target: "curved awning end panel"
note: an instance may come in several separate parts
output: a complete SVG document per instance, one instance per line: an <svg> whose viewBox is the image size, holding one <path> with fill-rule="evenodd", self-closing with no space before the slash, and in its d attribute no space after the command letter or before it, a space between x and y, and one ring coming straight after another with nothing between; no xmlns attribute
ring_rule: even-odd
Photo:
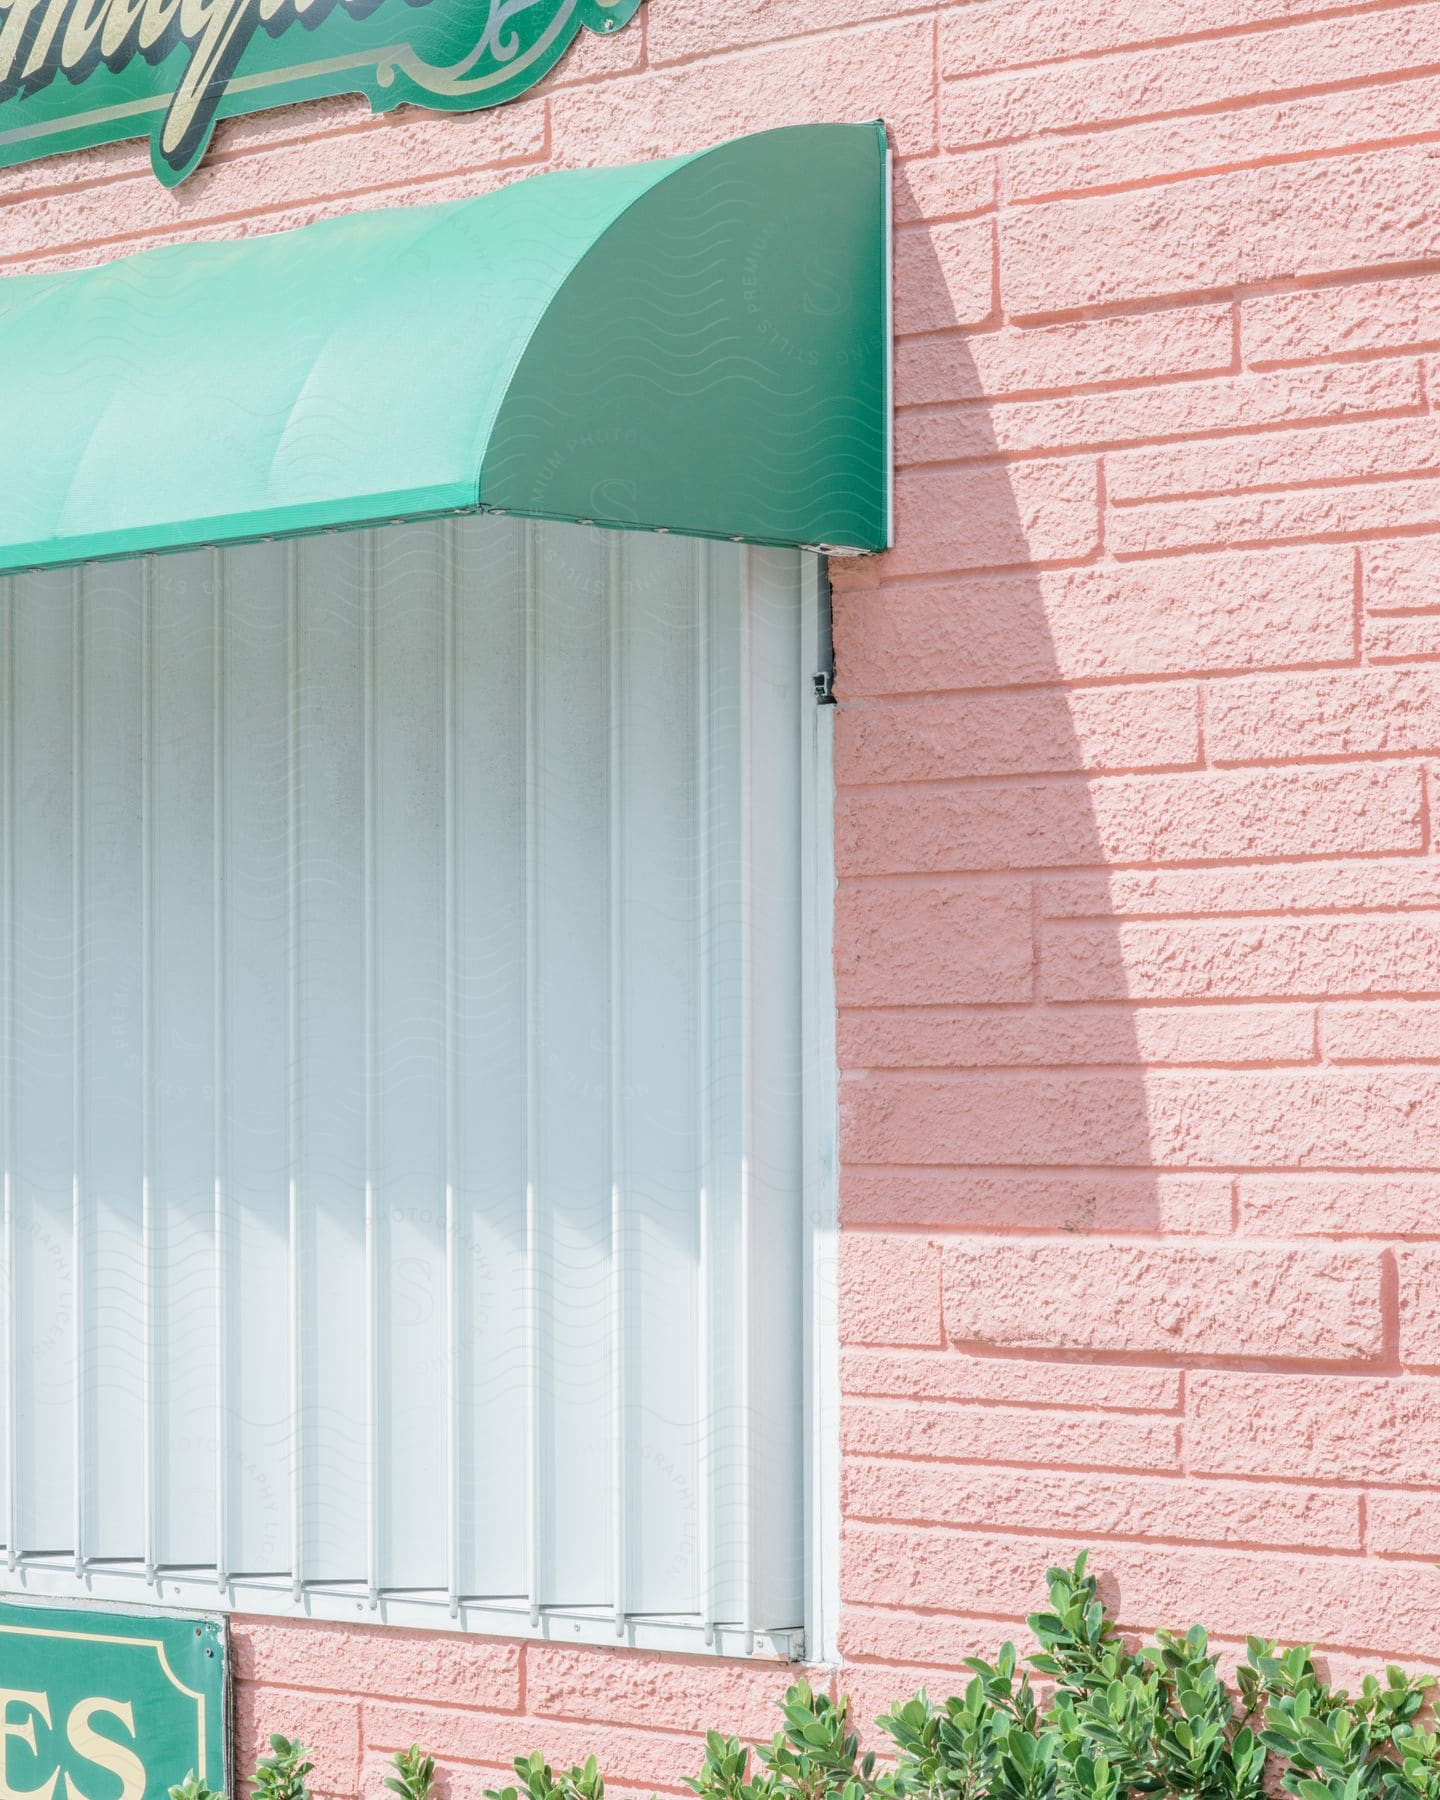
<svg viewBox="0 0 1440 1800"><path fill-rule="evenodd" d="M877 550L889 540L888 156L879 126L815 126L770 132L676 161L538 176L473 200L340 217L265 238L164 247L88 270L0 281L0 364L8 372L0 457L0 572L478 509L749 540Z"/></svg>
<svg viewBox="0 0 1440 1800"><path fill-rule="evenodd" d="M739 140L686 162L641 196L594 245L548 307L507 390L481 466L482 504L525 514L773 543L875 551L889 544L890 397L889 393L888 158L882 126L791 127Z"/></svg>

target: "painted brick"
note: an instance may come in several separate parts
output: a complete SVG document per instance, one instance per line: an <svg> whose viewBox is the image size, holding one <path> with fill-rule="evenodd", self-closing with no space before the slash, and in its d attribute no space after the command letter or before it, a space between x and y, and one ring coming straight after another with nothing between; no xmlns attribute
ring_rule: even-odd
<svg viewBox="0 0 1440 1800"><path fill-rule="evenodd" d="M1029 885L1020 881L986 885L906 884L903 888L845 883L836 897L836 927L840 945L836 960L837 995L842 1006L953 1004L962 1001L1012 1001L1030 999L1033 975L1033 939Z"/></svg>
<svg viewBox="0 0 1440 1800"><path fill-rule="evenodd" d="M1322 1014L1322 1039L1327 1057L1337 1062L1371 1062L1440 1061L1440 1004L1417 1002L1381 1002L1364 1005L1326 1007Z"/></svg>
<svg viewBox="0 0 1440 1800"><path fill-rule="evenodd" d="M1440 916L1434 915L1338 917L1050 926L1044 937L1042 991L1049 1000L1266 998L1278 995L1316 997L1353 993L1440 992Z"/></svg>
<svg viewBox="0 0 1440 1800"><path fill-rule="evenodd" d="M560 1717L611 1724L622 1719L663 1719L671 1729L704 1733L723 1717L726 1730L748 1738L768 1738L777 1726L776 1704L781 1688L775 1669L764 1662L749 1664L696 1657L662 1656L640 1658L622 1649L607 1651L537 1642L526 1648L526 1708L538 1718Z"/></svg>
<svg viewBox="0 0 1440 1800"><path fill-rule="evenodd" d="M1367 616L1363 630L1363 649L1366 660L1377 663L1422 660L1440 656L1440 613L1428 615Z"/></svg>
<svg viewBox="0 0 1440 1800"><path fill-rule="evenodd" d="M1187 374L1219 373L1231 369L1234 351L1233 309L1227 304L1163 309L1046 326L975 331L903 341L896 346L896 394L902 406L1062 391Z"/></svg>
<svg viewBox="0 0 1440 1800"><path fill-rule="evenodd" d="M1125 193L1016 208L1002 215L1000 243L1001 290L1006 312L1023 316L1172 295L1212 292L1239 284L1336 272L1359 266L1403 265L1432 258L1440 251L1440 221L1424 198L1434 190L1440 148L1408 145L1371 153L1247 169Z"/></svg>
<svg viewBox="0 0 1440 1800"><path fill-rule="evenodd" d="M878 1074L844 1083L842 1094L842 1154L853 1162L988 1168L1041 1164L1055 1167L1154 1166L1176 1169L1424 1168L1440 1162L1440 1071L1326 1069L1311 1071L1147 1071L1143 1074L1071 1071L902 1077Z"/></svg>
<svg viewBox="0 0 1440 1800"><path fill-rule="evenodd" d="M1217 106L1217 102L1269 99L1284 92L1342 82L1346 76L1368 78L1430 66L1438 18L1433 5L1419 4L1378 12L1316 19L1277 29L1254 31L1046 65L955 82L942 90L942 137L949 148L1029 137L1079 126Z"/></svg>
<svg viewBox="0 0 1440 1800"><path fill-rule="evenodd" d="M1440 1574L1423 1564L1393 1565L1351 1558L1117 1543L1107 1548L1101 1593L1118 1604L1120 1624L1148 1628L1150 1619L1205 1620L1217 1634L1242 1638L1248 1620L1264 1616L1284 1642L1367 1642L1380 1650L1408 1656L1440 1655ZM1032 1539L943 1530L853 1526L846 1533L842 1591L871 1605L945 1608L962 1596L969 1610L1004 1615L1033 1606L1035 1568L1071 1559L1084 1545L1080 1539Z"/></svg>
<svg viewBox="0 0 1440 1800"><path fill-rule="evenodd" d="M844 0L755 0L739 0L735 6L720 13L709 8L692 10L659 7L647 19L649 59L655 64L730 51L747 46L818 32L836 32L852 26L858 17L873 21L912 10L913 0L866 0L863 11Z"/></svg>
<svg viewBox="0 0 1440 1800"><path fill-rule="evenodd" d="M1401 1246L1395 1253L1398 1276L1399 1308L1399 1349L1402 1362L1411 1367L1440 1369L1440 1246Z"/></svg>
<svg viewBox="0 0 1440 1800"><path fill-rule="evenodd" d="M419 1742L440 1761L468 1763L509 1771L516 1755L539 1749L551 1761L568 1767L592 1754L622 1783L678 1788L703 1762L703 1738L657 1730L637 1730L589 1720L528 1720L520 1724L512 1718L435 1705L369 1701L362 1704L366 1746L389 1752Z"/></svg>
<svg viewBox="0 0 1440 1800"><path fill-rule="evenodd" d="M1375 1175L1357 1176L1308 1175L1277 1177L1244 1177L1238 1184L1240 1229L1248 1236L1302 1237L1312 1235L1401 1237L1430 1235L1440 1238L1440 1177Z"/></svg>
<svg viewBox="0 0 1440 1800"><path fill-rule="evenodd" d="M1360 1688L1366 1675L1376 1674L1376 1658L1374 1654L1366 1656L1344 1651L1330 1650L1323 1653L1323 1667L1334 1684L1354 1693ZM1440 1664L1412 1657L1407 1659L1406 1668L1416 1673L1440 1676Z"/></svg>
<svg viewBox="0 0 1440 1800"><path fill-rule="evenodd" d="M937 146L933 25L924 18L817 36L602 82L570 91L553 111L552 156L563 167L683 154L742 134L787 124L884 117L896 147L905 154L921 155Z"/></svg>
<svg viewBox="0 0 1440 1800"><path fill-rule="evenodd" d="M903 228L895 234L895 328L902 333L943 332L958 326L982 324L992 313L995 258L993 226L986 218L962 222Z"/></svg>
<svg viewBox="0 0 1440 1800"><path fill-rule="evenodd" d="M1134 1174L1094 1171L1079 1175L1011 1171L1002 1176L973 1175L949 1170L908 1169L888 1173L848 1166L842 1174L842 1220L850 1226L906 1226L942 1230L977 1229L1086 1233L1163 1232L1180 1235L1210 1235L1228 1233L1231 1221L1230 1183L1224 1177L1183 1175L1148 1170Z"/></svg>
<svg viewBox="0 0 1440 1800"><path fill-rule="evenodd" d="M891 1456L985 1463L1063 1464L1113 1469L1178 1470L1178 1422L1165 1415L1090 1414L997 1406L933 1405L912 1401L850 1400L842 1413L842 1450L849 1456Z"/></svg>
<svg viewBox="0 0 1440 1800"><path fill-rule="evenodd" d="M1174 1412L1180 1403L1180 1378L1174 1370L975 1355L953 1350L935 1351L876 1350L849 1347L842 1351L842 1381L847 1395L900 1399L984 1402L1105 1410Z"/></svg>
<svg viewBox="0 0 1440 1800"><path fill-rule="evenodd" d="M842 1248L840 1284L840 1334L845 1343L875 1343L899 1345L938 1345L942 1339L942 1321L939 1249L935 1245L915 1237L856 1236L846 1239Z"/></svg>
<svg viewBox="0 0 1440 1800"><path fill-rule="evenodd" d="M313 1786L320 1793L351 1795L357 1791L362 1750L361 1707L360 1701L241 1681L236 1684L233 1732L233 1758L238 1769L253 1770L261 1757L269 1753L269 1738L276 1732L299 1739L312 1750L316 1768ZM513 1731L514 1719L506 1719L506 1728Z"/></svg>
<svg viewBox="0 0 1440 1800"><path fill-rule="evenodd" d="M964 580L934 587L837 589L835 598L842 692L850 694L911 692L1258 668L1349 661L1354 653L1354 557L1346 550L1323 548L1187 558L1179 561Z"/></svg>
<svg viewBox="0 0 1440 1800"><path fill-rule="evenodd" d="M943 1264L946 1329L950 1340L1008 1348L1052 1348L1338 1360L1375 1356L1382 1346L1381 1265L1373 1251L1240 1245L1154 1245L966 1240L946 1245Z"/></svg>
<svg viewBox="0 0 1440 1800"><path fill-rule="evenodd" d="M1373 1552L1412 1556L1434 1562L1436 1546L1440 1541L1440 1490L1433 1489L1419 1492L1372 1492L1366 1496L1366 1545Z"/></svg>
<svg viewBox="0 0 1440 1800"><path fill-rule="evenodd" d="M963 404L902 412L897 425L897 456L906 464L973 459L1114 444L1151 438L1184 437L1196 432L1245 429L1282 420L1296 422L1419 408L1421 401L1418 363L1406 359L1374 363L1350 363L1227 377L1152 388L1134 388L1045 400ZM1436 432L1430 420L1416 419L1411 434L1430 443Z"/></svg>
<svg viewBox="0 0 1440 1800"><path fill-rule="evenodd" d="M924 781L956 777L1195 765L1200 754L1200 724L1196 688L1187 684L1167 683L1086 690L973 695L960 699L924 699L875 705L847 705L841 712L837 745L837 780L842 784Z"/></svg>
<svg viewBox="0 0 1440 1800"><path fill-rule="evenodd" d="M443 1763L437 1765L435 1791L438 1800L487 1800L487 1793L497 1788L496 1769L474 1765ZM383 1791L385 1780L394 1774L392 1758L372 1748L362 1760L360 1794L373 1796ZM607 1777L605 1788L607 1800L651 1800L655 1792L685 1792L689 1790L666 1789L659 1784L643 1786L610 1781ZM507 1766L502 1772L506 1782L513 1780L513 1769Z"/></svg>
<svg viewBox="0 0 1440 1800"><path fill-rule="evenodd" d="M912 1698L922 1686L935 1698L947 1696L965 1686L952 1668L913 1661L899 1667L868 1663L853 1663L843 1668L841 1685L851 1704L850 1717L864 1747L878 1752L883 1764L887 1751L893 1756L893 1743L882 1734L875 1722L898 1703Z"/></svg>
<svg viewBox="0 0 1440 1800"><path fill-rule="evenodd" d="M1073 1532L1090 1539L1151 1537L1205 1543L1358 1550L1361 1542L1359 1496L1352 1492L1263 1483L1180 1480L1122 1473L964 1468L932 1463L852 1458L845 1469L844 1500L847 1518L877 1522L908 1520L981 1529L1003 1519L1012 1529ZM1103 1550L1094 1559L1103 1567Z"/></svg>
<svg viewBox="0 0 1440 1800"><path fill-rule="evenodd" d="M1440 539L1423 538L1388 544L1367 544L1360 551L1365 605L1370 612L1433 612L1440 608Z"/></svg>
<svg viewBox="0 0 1440 1800"><path fill-rule="evenodd" d="M894 1664L962 1669L966 1658L978 1655L993 1661L1004 1639L1017 1637L1015 1626L998 1620L969 1618L957 1613L929 1614L851 1604L844 1609L841 1630L841 1650L846 1657L882 1658Z"/></svg>
<svg viewBox="0 0 1440 1800"><path fill-rule="evenodd" d="M1331 537L1365 531L1440 524L1440 478L1389 481L1353 487L1332 487L1123 507L1112 512L1107 527L1107 544L1117 555Z"/></svg>
<svg viewBox="0 0 1440 1800"><path fill-rule="evenodd" d="M1187 1378L1185 1437L1188 1467L1204 1474L1252 1475L1314 1481L1342 1480L1376 1484L1433 1483L1435 1476L1434 1444L1440 1431L1440 1381L1423 1379L1197 1372Z"/></svg>
<svg viewBox="0 0 1440 1800"><path fill-rule="evenodd" d="M1226 439L1204 440L1163 449L1134 450L1116 454L1107 461L1107 493L1116 502L1225 492L1235 490L1357 480L1434 471L1440 467L1440 418L1432 415Z"/></svg>
<svg viewBox="0 0 1440 1800"><path fill-rule="evenodd" d="M907 793L843 792L837 810L837 852L842 873L854 874L1056 867L1107 862L1244 860L1253 857L1420 850L1423 846L1420 772L1409 767L1363 766L1212 774L1181 774L994 786L936 784Z"/></svg>
<svg viewBox="0 0 1440 1800"><path fill-rule="evenodd" d="M256 236L297 229L329 217L402 206L439 204L493 192L520 178L540 172L536 164L517 164L499 168L440 174L422 182L348 191L324 201L306 197L270 210L257 210L242 218L243 235ZM169 244L231 241L237 234L237 220L226 216L204 223L187 224L183 215L171 215L170 226L150 228L140 241L126 238L83 239L76 243L15 257L0 267L0 277L37 272L51 273L103 264L139 249L151 249Z"/></svg>
<svg viewBox="0 0 1440 1800"><path fill-rule="evenodd" d="M209 163L184 188L186 235L261 207L268 212L300 204L319 190L348 194L349 207L331 207L334 212L379 204L383 190L453 176L464 170L481 171L537 162L546 148L546 107L534 99L467 120L458 140L445 118L399 112L380 122L357 119L351 129L313 141L263 147L265 152ZM110 183L76 192L62 210L47 193L0 208L0 262L33 263L47 253L86 244L101 245L104 260L118 254L116 243L153 236L175 223L175 196L152 175L147 159L122 189ZM470 191L482 191L489 183L476 179Z"/></svg>
<svg viewBox="0 0 1440 1800"><path fill-rule="evenodd" d="M1210 693L1206 725L1207 748L1215 762L1255 762L1288 758L1351 757L1407 753L1433 753L1440 749L1440 670L1427 668L1254 678L1217 685Z"/></svg>
<svg viewBox="0 0 1440 1800"><path fill-rule="evenodd" d="M579 37L548 80L547 92L552 94L577 85L585 85L644 67L647 62L647 30L636 31L619 31L608 35L585 32Z"/></svg>
<svg viewBox="0 0 1440 1800"><path fill-rule="evenodd" d="M520 1650L515 1644L444 1633L396 1632L392 1630L238 1617L232 1621L231 1640L235 1677L242 1683L329 1690L350 1695L403 1697L417 1691L443 1691L456 1702L493 1711L513 1711L520 1706Z"/></svg>
<svg viewBox="0 0 1440 1800"><path fill-rule="evenodd" d="M497 1787L513 1783L513 1765L502 1770L503 1782L496 1784L495 1770L473 1765L438 1765L435 1792L438 1800L485 1800ZM692 1791L683 1787L667 1788L660 1784L629 1784L607 1779L605 1786L607 1800L653 1800L658 1792L685 1795ZM382 1789L386 1777L393 1773L393 1760L377 1751L369 1751L362 1764L362 1794L374 1795Z"/></svg>
<svg viewBox="0 0 1440 1800"><path fill-rule="evenodd" d="M888 576L1080 559L1096 549L1099 539L1097 468L1091 460L1066 461L902 474L896 483L897 545L875 565Z"/></svg>
<svg viewBox="0 0 1440 1800"><path fill-rule="evenodd" d="M941 70L946 75L984 73L1009 66L1055 61L1155 42L1222 32L1229 28L1297 19L1326 8L1316 0L1123 0L1079 0L1061 9L1037 4L1035 0L997 0L981 8L961 7L943 14L941 24Z"/></svg>
<svg viewBox="0 0 1440 1800"><path fill-rule="evenodd" d="M998 159L993 153L981 152L967 155L896 159L893 166L894 206L897 222L912 223L967 216L994 208L998 190Z"/></svg>
<svg viewBox="0 0 1440 1800"><path fill-rule="evenodd" d="M1294 865L1263 865L1246 868L1193 868L1060 877L1039 883L1040 910L1048 917L1098 917L1356 911L1368 909L1433 910L1440 904L1440 863L1418 858L1323 862Z"/></svg>
<svg viewBox="0 0 1440 1800"><path fill-rule="evenodd" d="M255 151L267 151L299 141L324 138L338 131L353 130L375 122L367 103L360 96L341 96L315 102L302 110L286 109L216 123L210 158L231 158ZM79 196L93 184L118 183L128 176L138 175L150 166L149 147L143 138L118 144L104 145L37 160L5 171L4 197L7 202L23 194L57 190L68 201L67 188Z"/></svg>
<svg viewBox="0 0 1440 1800"><path fill-rule="evenodd" d="M1330 286L1246 298L1240 308L1242 343L1246 361L1254 366L1314 360L1336 355L1440 345L1440 275L1397 276L1377 281L1350 281Z"/></svg>
<svg viewBox="0 0 1440 1800"><path fill-rule="evenodd" d="M1041 138L1014 147L1008 156L1009 194L1012 199L1073 195L1096 189L1134 187L1148 181L1217 171L1236 165L1303 156L1322 143L1328 150L1359 149L1428 131L1440 91L1440 81L1427 76L1318 94L1285 96L1272 104L1247 104L1232 109L1150 120L1134 125L1109 126L1093 132Z"/></svg>
<svg viewBox="0 0 1440 1800"><path fill-rule="evenodd" d="M839 1030L842 1061L847 1068L980 1068L1114 1064L1255 1066L1311 1062L1317 1053L1314 1011L1307 1007L1219 1006L1142 1009L1118 1007L970 1010L955 1013L877 1012L841 1015ZM1431 1040L1432 1054L1440 1059L1440 1032ZM1107 947L1105 928L1097 928L1103 947Z"/></svg>

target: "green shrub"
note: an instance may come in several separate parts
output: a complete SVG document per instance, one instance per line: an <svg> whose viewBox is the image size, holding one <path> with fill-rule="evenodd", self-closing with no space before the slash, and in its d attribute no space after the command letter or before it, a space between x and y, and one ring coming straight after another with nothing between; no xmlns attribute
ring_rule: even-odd
<svg viewBox="0 0 1440 1800"><path fill-rule="evenodd" d="M168 1790L169 1800L225 1800L225 1796L209 1788L207 1783L191 1770L182 1783L170 1786Z"/></svg>
<svg viewBox="0 0 1440 1800"><path fill-rule="evenodd" d="M702 1772L688 1784L700 1800L1137 1800L1173 1796L1189 1800L1261 1800L1278 1785L1299 1800L1440 1800L1440 1739L1417 1722L1433 1683L1389 1668L1383 1681L1367 1677L1358 1698L1327 1685L1305 1648L1280 1653L1272 1642L1251 1638L1233 1690L1221 1678L1204 1629L1157 1633L1154 1643L1132 1648L1123 1641L1101 1601L1083 1554L1073 1568L1048 1571L1049 1607L1027 1621L1039 1647L1023 1668L1013 1644L1003 1646L994 1664L972 1658L965 1690L938 1703L923 1691L877 1721L892 1753L883 1767L861 1750L846 1700L833 1702L801 1681L784 1697L784 1729L752 1755L739 1739L710 1732ZM516 1764L522 1786L492 1793L489 1800L604 1800L595 1761L558 1778L537 1754ZM1043 1702L1030 1671L1045 1683Z"/></svg>
<svg viewBox="0 0 1440 1800"><path fill-rule="evenodd" d="M409 1749L395 1752L392 1759L397 1774L386 1778L384 1786L402 1800L429 1800L435 1779L435 1763L433 1758L421 1752L417 1745L412 1744Z"/></svg>
<svg viewBox="0 0 1440 1800"><path fill-rule="evenodd" d="M271 1755L261 1760L253 1776L252 1800L310 1800L307 1778L314 1768L310 1751L297 1740L291 1740L274 1733L269 1739Z"/></svg>
<svg viewBox="0 0 1440 1800"><path fill-rule="evenodd" d="M1431 1678L1412 1678L1394 1666L1352 1695L1322 1679L1309 1650L1250 1638L1233 1690L1220 1675L1204 1629L1158 1632L1152 1644L1131 1647L1115 1630L1082 1554L1073 1568L1048 1571L1049 1608L1027 1621L1039 1647L1023 1667L1013 1644L1004 1644L994 1664L971 1658L964 1691L936 1703L924 1690L877 1721L890 1750L883 1767L851 1726L848 1700L833 1701L800 1681L784 1696L782 1730L752 1753L738 1738L709 1732L702 1770L688 1784L699 1800L1153 1800L1263 1800L1280 1788L1298 1800L1440 1800L1440 1738L1425 1718ZM558 1775L537 1752L515 1762L518 1784L488 1791L488 1800L605 1800L596 1758ZM256 1800L305 1800L303 1749L277 1738L257 1777ZM434 1763L414 1746L395 1757L399 1777L386 1783L402 1800L429 1800ZM173 1800L204 1800L177 1790Z"/></svg>
<svg viewBox="0 0 1440 1800"><path fill-rule="evenodd" d="M1323 1682L1307 1649L1278 1653L1270 1641L1250 1638L1233 1693L1220 1675L1204 1629L1157 1633L1154 1643L1132 1649L1120 1638L1081 1556L1073 1568L1048 1571L1049 1609L1027 1621L1040 1647L1028 1665L1049 1684L1050 1696L1042 1708L1012 1645L1005 1645L993 1666L974 1659L965 1692L936 1706L924 1692L878 1721L899 1754L878 1785L886 1794L926 1800L1142 1800L1146 1796L1184 1796L1199 1800L1259 1800L1275 1782L1300 1800L1440 1800L1440 1746L1415 1723L1432 1683L1390 1668L1383 1683L1368 1677L1357 1700Z"/></svg>

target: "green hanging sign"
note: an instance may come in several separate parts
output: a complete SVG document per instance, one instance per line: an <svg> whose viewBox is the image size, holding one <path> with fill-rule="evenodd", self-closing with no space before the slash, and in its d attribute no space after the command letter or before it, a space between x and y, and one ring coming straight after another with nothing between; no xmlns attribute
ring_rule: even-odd
<svg viewBox="0 0 1440 1800"><path fill-rule="evenodd" d="M166 186L180 183L200 162L217 120L339 94L362 93L377 114L407 103L440 110L473 111L514 99L539 82L558 62L582 28L611 33L631 21L643 0L0 0L0 168L61 152L150 135L153 169Z"/></svg>
<svg viewBox="0 0 1440 1800"><path fill-rule="evenodd" d="M227 1652L224 1624L214 1619L57 1606L27 1606L0 1601L0 1794L14 1800L164 1800L169 1788L193 1773L219 1794L226 1792Z"/></svg>

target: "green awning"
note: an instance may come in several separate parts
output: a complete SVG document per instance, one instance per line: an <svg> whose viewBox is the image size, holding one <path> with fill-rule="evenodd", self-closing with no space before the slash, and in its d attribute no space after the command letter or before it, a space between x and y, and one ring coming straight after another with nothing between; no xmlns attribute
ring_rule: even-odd
<svg viewBox="0 0 1440 1800"><path fill-rule="evenodd" d="M889 543L888 163L882 127L788 127L670 162L538 176L477 199L346 216L270 237L159 248L96 268L1 281L0 572L473 509L754 541L876 551Z"/></svg>

